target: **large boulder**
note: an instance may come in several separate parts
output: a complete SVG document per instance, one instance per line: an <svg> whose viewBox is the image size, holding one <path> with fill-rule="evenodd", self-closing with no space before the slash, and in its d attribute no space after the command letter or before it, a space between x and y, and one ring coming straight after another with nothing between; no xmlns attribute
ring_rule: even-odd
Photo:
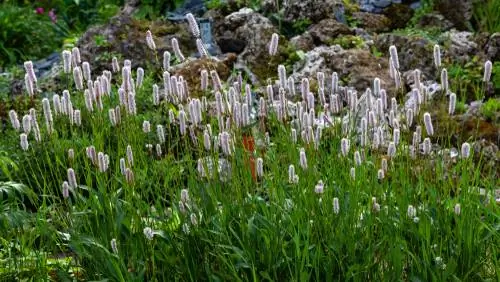
<svg viewBox="0 0 500 282"><path fill-rule="evenodd" d="M393 34L379 34L374 39L374 44L376 48L385 54L388 54L389 47L393 45L397 47L400 67L401 72L417 69L421 70L424 79L436 77L436 70L433 63L433 43L427 39L420 36L412 36Z"/></svg>
<svg viewBox="0 0 500 282"><path fill-rule="evenodd" d="M310 27L309 32L317 45L322 44L327 44L337 37L343 35L350 35L355 34L348 26L333 19L325 19Z"/></svg>
<svg viewBox="0 0 500 282"><path fill-rule="evenodd" d="M77 45L80 49L82 61L89 61L93 73L97 73L105 69L111 69L111 60L114 55L123 59L131 59L133 68L141 66L151 65L155 60L156 56L154 52L148 48L145 38L147 30L151 30L157 47L157 54L160 58L166 49L172 53L171 40L174 37L178 39L180 47L186 57L196 50L194 40L189 33L187 26L184 22L175 24L168 21L140 21L135 19L128 13L121 13L114 17L106 24L92 27L87 30L78 41Z"/></svg>
<svg viewBox="0 0 500 282"><path fill-rule="evenodd" d="M499 34L498 32L491 35L486 45L485 51L486 55L492 62L495 61L500 61L500 32Z"/></svg>
<svg viewBox="0 0 500 282"><path fill-rule="evenodd" d="M478 54L479 50L478 45L475 41L474 34L470 32L453 30L444 35L449 38L449 49L448 47L449 56L456 62L461 64L465 64L466 62L470 61L472 57Z"/></svg>
<svg viewBox="0 0 500 282"><path fill-rule="evenodd" d="M284 7L284 20L291 22L307 19L314 23L320 22L323 19L340 17L344 10L343 0L310 0L306 1L302 0L289 0Z"/></svg>
<svg viewBox="0 0 500 282"><path fill-rule="evenodd" d="M413 9L419 6L421 1L417 0L356 0L359 5L361 10L366 12L375 13L381 13L386 9L392 6L393 5L404 4Z"/></svg>
<svg viewBox="0 0 500 282"><path fill-rule="evenodd" d="M390 95L394 86L393 80L389 77L388 62L386 59L378 58L371 54L368 50L354 49L343 50L338 44L333 46L319 46L310 51L305 54L305 58L303 63L293 75L298 79L305 77L316 77L317 72L323 72L329 76L332 72L337 72L341 80L345 82L349 86L356 88L360 92L364 92L367 88L371 88L373 84L373 80L377 77L381 80L381 87L388 90Z"/></svg>
<svg viewBox="0 0 500 282"><path fill-rule="evenodd" d="M453 23L456 28L463 30L469 29L469 23L472 16L473 0L437 0L437 8L440 13L444 15L447 19Z"/></svg>
<svg viewBox="0 0 500 282"><path fill-rule="evenodd" d="M382 32L386 32L390 30L391 20L386 16L381 14L377 14L365 12L355 12L351 15L353 19L358 22L358 27L362 28L368 31L377 33Z"/></svg>
<svg viewBox="0 0 500 282"><path fill-rule="evenodd" d="M230 42L241 50L238 57L239 62L247 65L252 69L266 67L270 61L271 58L268 52L270 39L273 33L278 33L277 28L273 25L269 19L249 8L244 8L225 17L223 21L216 26L216 39L220 44L224 39L227 45ZM280 39L279 45L284 45L283 39Z"/></svg>

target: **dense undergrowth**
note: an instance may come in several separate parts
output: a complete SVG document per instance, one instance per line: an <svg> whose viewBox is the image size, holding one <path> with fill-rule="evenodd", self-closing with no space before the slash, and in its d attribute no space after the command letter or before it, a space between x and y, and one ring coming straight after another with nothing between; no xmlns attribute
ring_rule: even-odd
<svg viewBox="0 0 500 282"><path fill-rule="evenodd" d="M499 185L496 167L485 169L483 152L474 150L474 131L467 139L454 141L439 117L425 118L439 103L431 100L423 86L415 86L416 104L408 112L389 89L385 98L379 83L361 96L335 81L335 77L302 78L298 91L280 72L280 92L254 96L255 88L242 79L222 84L215 74L201 78L210 97L217 92L215 101L189 98L189 87L170 74L172 63L184 61L176 51L176 60L165 53L164 76L142 75L140 70L132 71L126 62L113 65L117 72L88 75L75 52L65 59L68 72L60 78L70 92L62 94L38 93L22 97L10 113L11 121L2 131L0 166L2 170L0 188L0 280L28 279L39 280L182 281L259 281L350 281L377 280L448 281L494 281L499 279L499 214L494 191ZM391 59L395 80L400 77L393 45ZM31 94L30 87L36 87L27 63L27 93ZM309 79L321 87L308 89ZM156 52L149 36L146 43ZM75 81L70 73L78 68ZM439 73L444 66L436 64ZM83 77L83 88L77 85Z"/></svg>

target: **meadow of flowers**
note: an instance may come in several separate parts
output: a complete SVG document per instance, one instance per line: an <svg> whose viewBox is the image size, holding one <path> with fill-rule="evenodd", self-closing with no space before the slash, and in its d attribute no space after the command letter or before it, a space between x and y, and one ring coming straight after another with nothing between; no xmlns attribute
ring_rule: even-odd
<svg viewBox="0 0 500 282"><path fill-rule="evenodd" d="M494 195L499 183L496 169L484 169L481 153L473 150L474 139L454 141L436 134L439 117L431 114L437 104L421 81L420 71L414 70L411 99L406 101L396 45L387 50L395 87L383 90L380 79L373 80L373 87L361 93L342 85L337 74L318 73L316 77L293 78L283 65L279 65L271 84L259 89L237 74L222 82L214 68L198 69L203 96L190 95L190 87L184 78L173 74L174 66L193 59L184 56L176 39L172 40L173 52L157 53L153 35L149 31L144 39L164 73L150 76L143 68L131 69L131 61L113 58L108 72L94 73L89 63L81 61L78 48L62 52L64 72L60 80L67 90L52 96L39 92L32 62L25 62L25 97L18 109L9 111L10 123L3 133L2 149L11 160L0 184L0 280L115 281L261 281L500 281L499 245L499 208ZM457 97L449 88L446 68L441 65L441 49L435 45L433 56L448 114L453 116ZM188 13L187 20L203 60L214 61L204 48L195 18ZM269 57L276 55L280 37L274 33L269 42ZM491 78L491 64L485 62L484 83Z"/></svg>

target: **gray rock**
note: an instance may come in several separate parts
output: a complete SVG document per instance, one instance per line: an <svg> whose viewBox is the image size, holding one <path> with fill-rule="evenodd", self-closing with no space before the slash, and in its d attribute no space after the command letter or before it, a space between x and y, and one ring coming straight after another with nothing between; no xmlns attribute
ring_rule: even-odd
<svg viewBox="0 0 500 282"><path fill-rule="evenodd" d="M343 14L344 8L342 0L310 0L306 1L302 0L289 0L284 7L284 16L286 21L293 22L300 19L309 19L312 23L316 23L324 19L331 18L335 18L340 21L343 21Z"/></svg>
<svg viewBox="0 0 500 282"><path fill-rule="evenodd" d="M228 38L233 38L233 40L243 41L246 43L244 48L237 58L240 63L246 63L252 67L261 63L265 60L269 60L268 46L272 33L278 32L269 19L249 8L243 8L238 11L231 14L225 17L219 28L222 32L221 36Z"/></svg>
<svg viewBox="0 0 500 282"><path fill-rule="evenodd" d="M471 32L461 31L463 32L453 30L444 35L449 37L450 41L449 54L455 62L464 63L468 62L470 59L478 53L478 44L474 40L474 34Z"/></svg>

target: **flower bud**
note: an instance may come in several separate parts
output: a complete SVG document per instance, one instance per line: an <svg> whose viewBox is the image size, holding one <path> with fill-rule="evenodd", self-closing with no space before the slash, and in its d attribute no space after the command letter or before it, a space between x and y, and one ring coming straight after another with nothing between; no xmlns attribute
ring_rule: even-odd
<svg viewBox="0 0 500 282"><path fill-rule="evenodd" d="M332 203L333 201L333 212L336 214L338 214L340 210L339 201L340 200L336 197L334 197Z"/></svg>
<svg viewBox="0 0 500 282"><path fill-rule="evenodd" d="M427 112L425 113L424 114L424 122L427 134L430 136L432 136L434 133L434 131L432 123L430 114Z"/></svg>
<svg viewBox="0 0 500 282"><path fill-rule="evenodd" d="M188 22L189 26L191 32L194 37L199 38L200 36L200 32L198 24L195 18L192 13L189 13L185 15Z"/></svg>
<svg viewBox="0 0 500 282"><path fill-rule="evenodd" d="M491 78L492 68L492 62L488 60L489 61L486 61L484 66L485 66L484 74L483 78L483 82L489 82Z"/></svg>
<svg viewBox="0 0 500 282"><path fill-rule="evenodd" d="M269 46L269 55L272 56L276 55L278 50L278 42L279 38L278 34L274 33L273 32Z"/></svg>
<svg viewBox="0 0 500 282"><path fill-rule="evenodd" d="M155 49L156 51L156 45L153 38L152 34L150 30L149 29L146 33L146 41L147 45L150 49L154 51Z"/></svg>
<svg viewBox="0 0 500 282"><path fill-rule="evenodd" d="M70 186L70 187L75 188L77 187L77 182L74 170L71 168L70 167L67 171L68 182Z"/></svg>
<svg viewBox="0 0 500 282"><path fill-rule="evenodd" d="M71 52L67 50L65 50L62 52L63 62L63 67L64 73L69 74L71 71L71 64L72 66L71 57Z"/></svg>

